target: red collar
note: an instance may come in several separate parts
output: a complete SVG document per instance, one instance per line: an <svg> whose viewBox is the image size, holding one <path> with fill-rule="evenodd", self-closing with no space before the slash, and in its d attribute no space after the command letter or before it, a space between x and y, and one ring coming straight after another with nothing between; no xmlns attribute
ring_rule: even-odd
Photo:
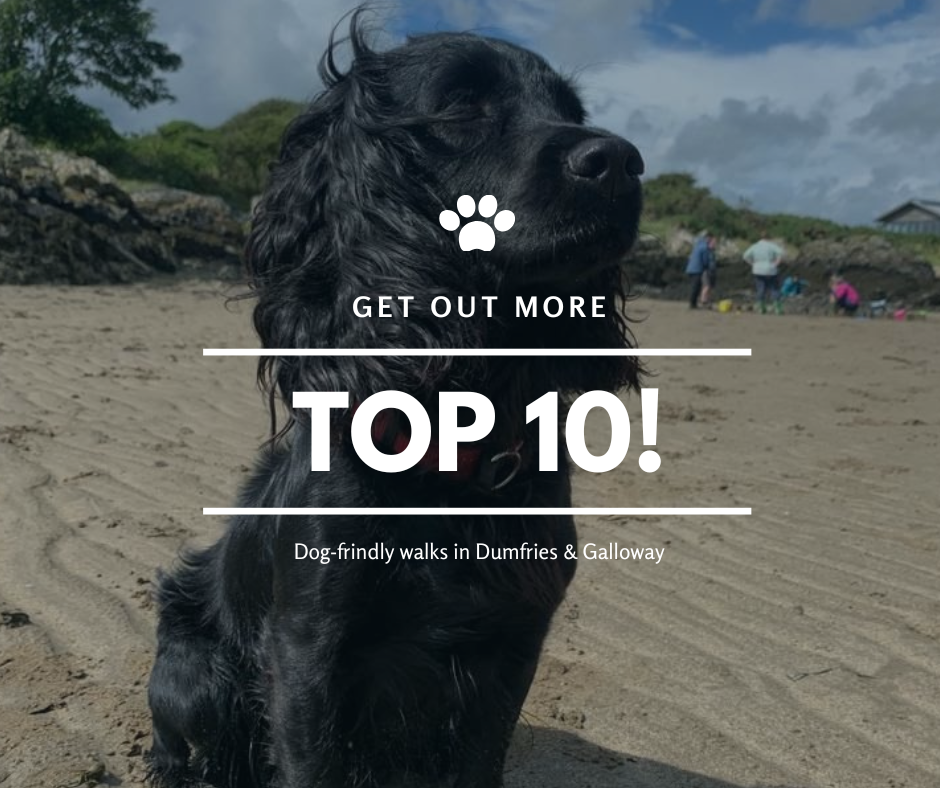
<svg viewBox="0 0 940 788"><path fill-rule="evenodd" d="M439 472L439 444L433 437L427 451L415 466L423 471L436 473L456 481L478 480L491 490L499 490L506 486L517 476L523 465L523 454L524 442L520 440L513 447L494 452L485 444L459 444L457 450L457 471ZM399 410L387 409L378 413L372 423L372 437L377 449L389 454L398 454L406 449L410 441L409 421Z"/></svg>

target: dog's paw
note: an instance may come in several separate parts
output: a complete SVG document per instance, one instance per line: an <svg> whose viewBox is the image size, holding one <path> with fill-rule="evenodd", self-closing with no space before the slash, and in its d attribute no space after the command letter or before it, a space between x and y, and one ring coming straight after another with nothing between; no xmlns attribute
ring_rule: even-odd
<svg viewBox="0 0 940 788"><path fill-rule="evenodd" d="M487 219L494 216L493 225L497 231L504 232L510 229L516 220L512 211L504 210L497 212L497 199L492 195L487 195L481 198L478 206L470 195L462 195L457 202L457 209L460 215L450 210L443 210L440 215L440 225L448 231L455 231L460 225L460 216L471 218L477 210L481 216ZM461 250L466 251L476 250L491 251L495 245L495 234L492 227L486 222L475 220L467 224L461 229L458 239Z"/></svg>

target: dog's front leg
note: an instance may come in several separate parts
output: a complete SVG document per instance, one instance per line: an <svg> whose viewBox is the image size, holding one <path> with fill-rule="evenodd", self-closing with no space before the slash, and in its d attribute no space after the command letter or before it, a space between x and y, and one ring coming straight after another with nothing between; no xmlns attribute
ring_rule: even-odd
<svg viewBox="0 0 940 788"><path fill-rule="evenodd" d="M341 745L338 721L338 705L331 686L334 661L331 656L331 644L322 631L317 634L297 630L283 620L276 625L270 648L271 682L269 721L277 788L339 788L346 785L344 770L345 750ZM318 630L321 626L328 632L331 628L319 610ZM300 618L309 618L310 614L299 613ZM291 617L299 615L294 610Z"/></svg>
<svg viewBox="0 0 940 788"><path fill-rule="evenodd" d="M480 690L475 702L466 711L457 734L460 748L459 769L454 788L502 788L505 761L515 727L538 664L538 655L531 659L521 662L516 659L504 659L498 673L499 679L480 684Z"/></svg>

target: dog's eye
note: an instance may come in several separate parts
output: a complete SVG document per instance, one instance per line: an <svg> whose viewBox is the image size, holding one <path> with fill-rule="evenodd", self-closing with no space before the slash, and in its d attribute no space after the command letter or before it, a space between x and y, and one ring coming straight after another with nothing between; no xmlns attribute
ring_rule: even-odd
<svg viewBox="0 0 940 788"><path fill-rule="evenodd" d="M484 59L468 59L456 64L442 73L440 80L434 83L432 89L432 134L448 147L454 150L464 150L482 142L491 131L498 114L498 102L496 94L500 77L490 62Z"/></svg>
<svg viewBox="0 0 940 788"><path fill-rule="evenodd" d="M438 111L457 110L465 109L474 110L484 115L499 82L499 73L490 59L485 57L468 57L444 70L435 86L436 99L435 104Z"/></svg>
<svg viewBox="0 0 940 788"><path fill-rule="evenodd" d="M438 106L440 111L457 110L468 110L475 111L481 114L485 114L488 103L486 90L479 85L460 84L447 88L441 95Z"/></svg>
<svg viewBox="0 0 940 788"><path fill-rule="evenodd" d="M459 105L463 106L477 104L481 99L481 93L477 89L466 86L451 89L447 91L443 98L442 104L443 108Z"/></svg>

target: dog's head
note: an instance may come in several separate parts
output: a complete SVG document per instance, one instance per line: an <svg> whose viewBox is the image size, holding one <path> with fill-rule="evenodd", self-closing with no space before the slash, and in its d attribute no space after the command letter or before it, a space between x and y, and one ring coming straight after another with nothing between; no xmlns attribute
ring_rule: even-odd
<svg viewBox="0 0 940 788"><path fill-rule="evenodd" d="M288 128L268 188L255 211L248 249L249 273L258 298L254 323L266 347L381 347L404 348L569 347L615 348L629 344L630 335L618 299L623 296L620 263L635 239L640 214L642 159L634 146L618 136L586 124L584 108L572 84L533 52L503 41L469 34L433 34L411 38L405 45L381 53L366 45L358 14L353 16L349 40L353 60L345 72L336 65L337 45L332 42L320 66L325 89ZM262 362L261 377L278 386L286 400L295 389L349 389L358 398L388 387L425 397L443 386L484 390L495 365L446 359L306 359ZM514 365L545 390L553 388L569 392L636 384L639 369L634 359L538 359ZM607 317L515 318L515 296L605 296ZM516 220L506 232L489 199L472 218L497 229L492 251L463 251L452 224L463 194L478 200L488 194ZM413 296L406 319L397 300L393 302L394 317L356 317L352 302L362 295ZM429 305L435 296L447 296L455 306L449 319L432 316ZM476 315L469 318L456 315L457 297L478 296ZM498 295L497 315L487 318L479 296ZM496 375L505 385L506 369Z"/></svg>
<svg viewBox="0 0 940 788"><path fill-rule="evenodd" d="M633 144L604 130L585 125L586 112L572 84L534 53L504 41L467 34L433 34L412 39L408 45L385 55L391 99L405 117L421 118L421 144L410 163L433 188L433 196L452 211L460 195L495 195L499 207L513 211L516 224L498 238L494 250L479 259L491 287L525 288L544 283L552 293L575 289L600 269L616 267L636 237L641 201L642 158Z"/></svg>

